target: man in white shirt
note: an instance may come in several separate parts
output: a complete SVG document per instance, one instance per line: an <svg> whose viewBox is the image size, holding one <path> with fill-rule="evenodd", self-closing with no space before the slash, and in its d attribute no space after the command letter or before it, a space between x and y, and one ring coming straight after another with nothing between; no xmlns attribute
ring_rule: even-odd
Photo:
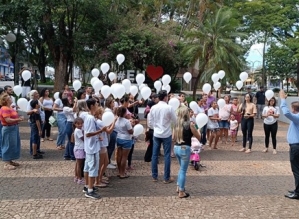
<svg viewBox="0 0 299 219"><path fill-rule="evenodd" d="M92 87L88 87L90 86L86 87L85 91L86 93L85 101L86 100L87 100L91 98L92 96Z"/></svg>
<svg viewBox="0 0 299 219"><path fill-rule="evenodd" d="M170 183L174 181L174 179L170 178L170 173L171 159L170 155L171 153L172 133L171 124L175 124L176 120L175 112L171 106L167 104L168 98L167 91L163 90L158 93L159 99L159 103L153 106L150 111L149 118L149 126L153 128L154 134L153 140L154 142L153 146L152 165L152 173L153 181L156 182L158 181L158 159L161 143L163 143L164 153L164 184Z"/></svg>

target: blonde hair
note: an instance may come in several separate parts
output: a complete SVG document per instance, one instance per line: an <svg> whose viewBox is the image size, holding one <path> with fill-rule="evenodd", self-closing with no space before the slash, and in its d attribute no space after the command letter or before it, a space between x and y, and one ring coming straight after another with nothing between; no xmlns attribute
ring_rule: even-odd
<svg viewBox="0 0 299 219"><path fill-rule="evenodd" d="M174 135L174 140L178 143L180 144L184 142L183 139L183 131L184 127L188 128L186 126L187 124L190 129L190 123L189 125L190 120L189 111L187 107L179 107L177 110L177 120L174 129L173 133Z"/></svg>
<svg viewBox="0 0 299 219"><path fill-rule="evenodd" d="M76 110L76 114L78 118L80 113L81 112L88 112L88 108L87 105L86 100L78 100Z"/></svg>
<svg viewBox="0 0 299 219"><path fill-rule="evenodd" d="M100 114L102 116L104 112L104 109L102 107L98 107L95 111L94 116L95 118L99 118Z"/></svg>

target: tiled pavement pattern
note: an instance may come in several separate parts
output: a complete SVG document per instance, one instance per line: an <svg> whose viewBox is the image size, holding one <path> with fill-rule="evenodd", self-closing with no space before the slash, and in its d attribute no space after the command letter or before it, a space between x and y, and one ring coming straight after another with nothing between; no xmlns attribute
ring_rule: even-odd
<svg viewBox="0 0 299 219"><path fill-rule="evenodd" d="M1 163L0 170L0 218L150 218L264 218L299 218L299 201L287 199L283 196L288 189L293 189L294 182L289 163L288 145L286 141L287 124L279 123L278 144L278 154L273 156L271 148L267 154L262 153L264 137L261 120L255 123L253 152L249 154L238 152L241 142L239 141L237 146L219 144L219 150L211 150L207 147L201 155L206 168L201 171L196 171L189 167L187 179L186 188L191 195L188 199L178 199L175 191L176 183L166 185L162 183L162 177L163 165L159 165L160 175L158 183L153 183L151 177L150 164L142 161L146 146L144 142L138 142L134 154L134 163L136 170L130 173L131 177L127 179L121 180L115 177L117 171L107 171L112 176L110 188L101 189L100 194L104 197L99 200L86 199L82 191L82 187L73 183L74 162L63 160L63 151L55 150L55 142L42 142L42 149L46 152L44 160L32 160L28 153L29 143L29 134L30 130L25 123L21 125L22 152L20 161L21 166L18 170L12 171L4 170ZM176 178L178 164L176 160L172 158L172 175ZM54 129L53 133L57 133L57 129ZM163 163L163 157L159 160Z"/></svg>

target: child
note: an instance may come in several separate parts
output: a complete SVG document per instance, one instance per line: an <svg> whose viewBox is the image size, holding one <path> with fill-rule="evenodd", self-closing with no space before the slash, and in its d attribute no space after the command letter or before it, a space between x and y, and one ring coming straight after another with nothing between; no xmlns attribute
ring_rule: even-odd
<svg viewBox="0 0 299 219"><path fill-rule="evenodd" d="M220 119L219 116L219 112L217 106L217 102L215 101L213 101L211 105L212 106L208 111L208 115L209 119L207 125L208 130L210 130L209 144L212 149L218 149L217 146L218 141L220 136L220 132L219 125L218 123ZM215 137L215 141L213 146L213 141Z"/></svg>
<svg viewBox="0 0 299 219"><path fill-rule="evenodd" d="M232 116L231 114L230 121L230 132L231 136L232 146L234 146L234 144L236 141L237 132L238 126L238 122L233 114Z"/></svg>
<svg viewBox="0 0 299 219"><path fill-rule="evenodd" d="M84 136L82 128L84 123L82 118L78 117L74 120L75 131L74 132L74 143L75 141L74 150L74 154L76 159L75 174L75 179L74 181L81 185L84 185L85 183L83 178L82 180L82 169L84 165L85 156L84 147Z"/></svg>
<svg viewBox="0 0 299 219"><path fill-rule="evenodd" d="M33 151L33 159L42 159L43 157L42 155L37 152L37 146L40 142L40 138L42 134L42 128L41 117L39 113L38 113L33 112L30 116L31 130L31 136ZM37 110L37 112L39 112L40 105L39 104L38 100L33 100L29 103L32 108Z"/></svg>

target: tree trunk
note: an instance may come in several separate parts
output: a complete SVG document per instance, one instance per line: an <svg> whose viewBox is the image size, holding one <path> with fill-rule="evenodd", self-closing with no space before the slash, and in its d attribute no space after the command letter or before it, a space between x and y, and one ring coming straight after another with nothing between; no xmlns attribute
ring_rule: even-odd
<svg viewBox="0 0 299 219"><path fill-rule="evenodd" d="M54 88L54 92L55 92L63 90L64 86L66 82L65 80L67 72L67 60L62 51L61 50L60 54L55 61L54 65L55 69L55 77Z"/></svg>
<svg viewBox="0 0 299 219"><path fill-rule="evenodd" d="M194 102L196 99L196 95L198 83L203 71L200 70L202 69L200 69L195 81L194 85L193 86L193 98Z"/></svg>
<svg viewBox="0 0 299 219"><path fill-rule="evenodd" d="M39 54L38 64L38 68L40 73L40 80L43 84L44 83L46 82L45 73L45 68L47 63L45 51L44 47L41 47Z"/></svg>

